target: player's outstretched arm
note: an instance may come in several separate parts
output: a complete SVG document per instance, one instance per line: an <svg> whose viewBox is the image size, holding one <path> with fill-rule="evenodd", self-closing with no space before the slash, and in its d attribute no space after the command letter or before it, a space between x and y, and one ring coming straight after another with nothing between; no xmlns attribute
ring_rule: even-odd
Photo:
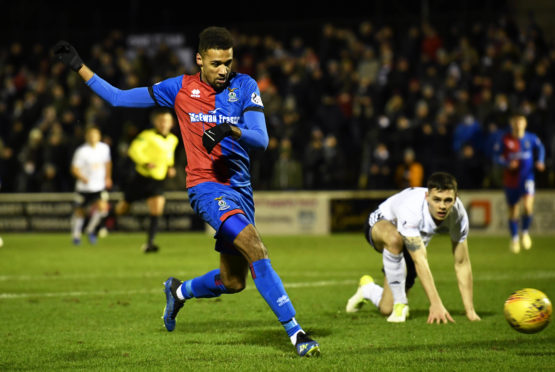
<svg viewBox="0 0 555 372"><path fill-rule="evenodd" d="M426 294L430 302L429 315L426 323L442 323L455 322L444 306L438 292L428 263L426 249L425 245L420 237L403 237L404 243L408 250L414 262L416 271Z"/></svg>
<svg viewBox="0 0 555 372"><path fill-rule="evenodd" d="M86 66L74 47L66 41L60 41L53 47L53 54L55 59L63 63L74 71L78 73L88 86L97 94L111 105L115 107L151 107L157 105L152 97L148 87L142 87L125 90L118 89L102 79Z"/></svg>
<svg viewBox="0 0 555 372"><path fill-rule="evenodd" d="M460 291L467 318L471 321L477 321L481 320L474 309L473 298L473 279L470 259L469 256L467 240L460 242L452 242L454 258L454 266L458 282L458 286Z"/></svg>

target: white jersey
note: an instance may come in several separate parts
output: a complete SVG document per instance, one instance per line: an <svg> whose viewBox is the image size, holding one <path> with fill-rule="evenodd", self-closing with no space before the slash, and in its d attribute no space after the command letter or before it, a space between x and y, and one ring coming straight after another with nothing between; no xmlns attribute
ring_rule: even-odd
<svg viewBox="0 0 555 372"><path fill-rule="evenodd" d="M99 141L94 148L87 143L84 144L78 147L74 154L72 161L72 166L74 166L88 179L88 183L84 183L80 180L77 180L76 185L76 191L81 192L97 192L105 190L106 186L105 182L106 176L106 163L111 161L110 147L105 143Z"/></svg>
<svg viewBox="0 0 555 372"><path fill-rule="evenodd" d="M421 187L416 187L412 188L408 188L390 197L379 205L378 210L384 218L394 224L401 235L407 237L421 237L426 247L434 235L440 233L449 233L453 242L462 242L467 238L469 227L468 216L461 200L457 197L454 206L445 220L438 226L434 221L430 212L426 196L427 188Z"/></svg>

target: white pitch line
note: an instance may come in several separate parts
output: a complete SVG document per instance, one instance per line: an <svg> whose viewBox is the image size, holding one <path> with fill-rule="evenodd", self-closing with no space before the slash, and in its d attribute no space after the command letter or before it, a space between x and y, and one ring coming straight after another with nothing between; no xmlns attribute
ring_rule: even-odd
<svg viewBox="0 0 555 372"><path fill-rule="evenodd" d="M77 297L82 296L123 295L148 294L161 293L161 289L148 289L111 291L90 291L54 292L20 293L0 293L0 299L15 299L35 297ZM555 271L537 271L528 273L519 273L520 275L509 274L493 275L477 275L474 279L475 282L486 281L502 281L514 279L524 280L537 279L551 279L555 278ZM284 288L296 288L319 287L350 285L355 285L358 280L329 280L325 281L320 281L298 282L284 283ZM456 281L455 277L448 279L442 278L436 279L437 282ZM5 280L20 280L21 277L10 277ZM250 290L255 289L255 286L250 286L245 289ZM80 276L81 279L90 278L87 276ZM160 276L160 275L152 273L152 276ZM59 279L69 279L64 276ZM101 277L106 278L106 276ZM121 277L130 277L126 276Z"/></svg>
<svg viewBox="0 0 555 372"><path fill-rule="evenodd" d="M146 278L164 278L168 277L168 272L143 272L134 274L122 273L112 273L108 274L104 273L96 273L84 274L80 273L72 274L55 273L46 273L42 275L0 275L0 282L11 281L33 281L56 280L78 280L103 279L110 279L108 278L119 279ZM311 278L314 277L322 277L322 273L318 272L298 272L280 271L280 276L299 277ZM188 271L179 271L177 272L171 272L170 275L177 277L187 277L196 276L199 272L195 273ZM352 276L352 273L345 271L342 272L334 271L331 276L340 277L348 277Z"/></svg>
<svg viewBox="0 0 555 372"><path fill-rule="evenodd" d="M146 278L166 278L169 273L153 272L145 272L136 274L120 273L112 273L108 275L106 273L78 274L62 274L56 273L40 275L0 275L0 282L15 281L35 281L58 280L79 280L104 279L123 279ZM535 270L533 271L521 271L517 273L499 273L491 274L487 273L483 274L478 273L474 273L474 281L498 281L514 279L546 279L555 278L555 270L547 270L539 271ZM281 271L279 275L283 277L300 276L308 278L318 277L322 277L322 272L295 272ZM457 280L453 271L452 275L443 273L435 277L436 281L452 281ZM189 277L196 274L191 272L183 271L170 273L172 276L181 277ZM327 276L351 276L350 272L340 272L334 271ZM380 281L383 274L380 273Z"/></svg>
<svg viewBox="0 0 555 372"><path fill-rule="evenodd" d="M113 295L124 295L147 294L162 293L162 289L141 289L139 290L109 291L94 291L88 292L84 291L37 293L0 293L0 299L16 299L34 297L69 297L90 296ZM357 281L355 280L345 280L341 281L327 281L307 282L303 282L284 284L285 289L286 288L324 287L326 286L345 285L354 285ZM251 290L256 289L255 286L249 286L244 290Z"/></svg>

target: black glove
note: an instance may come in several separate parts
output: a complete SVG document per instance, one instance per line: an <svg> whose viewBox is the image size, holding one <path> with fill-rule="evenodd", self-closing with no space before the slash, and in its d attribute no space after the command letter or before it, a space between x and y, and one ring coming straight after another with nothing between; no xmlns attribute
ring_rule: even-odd
<svg viewBox="0 0 555 372"><path fill-rule="evenodd" d="M75 48L71 44L66 41L60 41L54 46L53 50L54 56L56 60L60 61L71 68L73 70L77 72L82 66L84 64L82 60L79 56Z"/></svg>
<svg viewBox="0 0 555 372"><path fill-rule="evenodd" d="M217 125L205 131L204 131L202 139L203 145L207 150L209 154L213 149L223 138L232 134L232 130L231 125L227 123L222 123L224 124Z"/></svg>

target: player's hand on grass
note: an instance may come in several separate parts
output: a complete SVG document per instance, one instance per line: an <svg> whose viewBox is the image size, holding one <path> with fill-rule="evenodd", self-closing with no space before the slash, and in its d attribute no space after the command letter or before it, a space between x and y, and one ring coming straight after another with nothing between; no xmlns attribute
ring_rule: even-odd
<svg viewBox="0 0 555 372"><path fill-rule="evenodd" d="M209 154L217 144L224 138L232 134L232 130L231 125L227 123L222 123L224 124L217 125L211 128L204 131L202 139L203 145Z"/></svg>
<svg viewBox="0 0 555 372"><path fill-rule="evenodd" d="M471 321L480 321L481 319L478 315L474 310L470 311L467 311L466 314L467 318Z"/></svg>
<svg viewBox="0 0 555 372"><path fill-rule="evenodd" d="M71 44L66 41L60 41L53 47L53 52L55 59L63 63L68 66L73 70L77 72L84 64L82 60L78 54L76 50Z"/></svg>
<svg viewBox="0 0 555 372"><path fill-rule="evenodd" d="M431 305L429 309L429 316L427 322L429 324L437 323L438 324L443 323L445 324L449 322L455 322L449 313L441 303L436 305Z"/></svg>

